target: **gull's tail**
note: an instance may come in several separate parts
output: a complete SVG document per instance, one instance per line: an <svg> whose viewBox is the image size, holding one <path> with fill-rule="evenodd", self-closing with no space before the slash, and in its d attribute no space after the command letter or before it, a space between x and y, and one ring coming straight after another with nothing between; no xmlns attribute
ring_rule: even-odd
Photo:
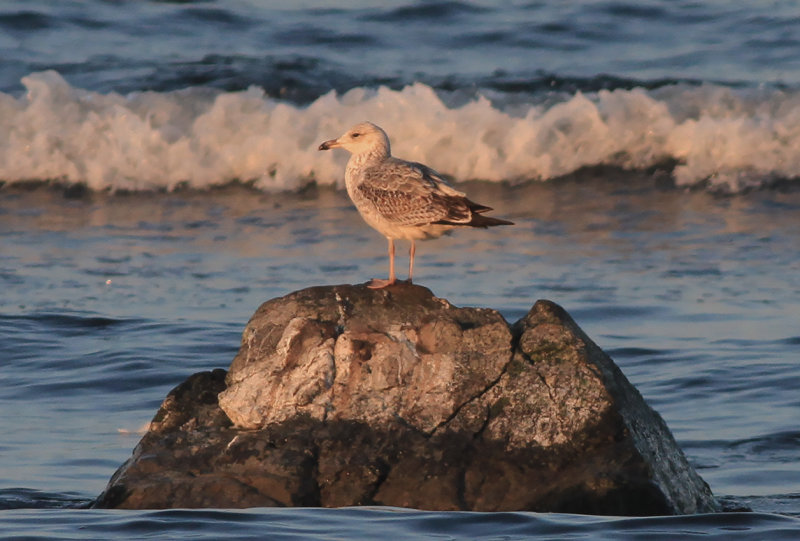
<svg viewBox="0 0 800 541"><path fill-rule="evenodd" d="M483 213L493 210L492 208L487 206L476 203L466 198L459 198L460 207L459 212L450 219L445 219L434 222L435 224L459 226L466 226L487 228L492 226L505 225L515 225L511 221L485 216L484 217Z"/></svg>

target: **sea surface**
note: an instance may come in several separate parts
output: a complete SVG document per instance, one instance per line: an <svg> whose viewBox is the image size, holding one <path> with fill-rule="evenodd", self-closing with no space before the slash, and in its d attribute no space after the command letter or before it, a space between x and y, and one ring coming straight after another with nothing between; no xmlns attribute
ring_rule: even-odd
<svg viewBox="0 0 800 541"><path fill-rule="evenodd" d="M0 3L0 539L130 539L155 538L336 540L409 539L800 539L800 32L800 9L795 2L583 1L223 1L6 0ZM564 306L659 412L727 512L699 516L631 518L528 513L444 513L392 508L116 511L87 509L131 451L168 391L196 371L229 366L247 320L263 301L312 285L362 282L387 275L386 241L364 224L343 191L344 151L317 152L317 146L364 119L386 128L396 155L432 166L515 226L462 232L417 246L416 281L457 305L496 308L512 323L542 297ZM404 278L406 246L399 244L398 267Z"/></svg>

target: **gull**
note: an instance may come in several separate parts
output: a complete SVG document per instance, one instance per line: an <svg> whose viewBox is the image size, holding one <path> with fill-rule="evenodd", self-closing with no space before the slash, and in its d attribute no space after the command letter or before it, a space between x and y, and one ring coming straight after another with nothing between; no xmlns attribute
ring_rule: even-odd
<svg viewBox="0 0 800 541"><path fill-rule="evenodd" d="M338 138L326 141L319 146L319 150L342 148L352 153L345 170L345 181L347 193L365 222L388 239L389 275L388 280L374 279L367 284L369 288L380 289L396 283L394 241L400 239L410 240L408 282L412 283L416 240L437 238L455 228L465 226L485 228L500 225L514 225L512 222L482 215L493 208L470 201L465 194L450 187L441 175L426 165L402 160L391 156L389 139L384 130L370 122L361 122Z"/></svg>

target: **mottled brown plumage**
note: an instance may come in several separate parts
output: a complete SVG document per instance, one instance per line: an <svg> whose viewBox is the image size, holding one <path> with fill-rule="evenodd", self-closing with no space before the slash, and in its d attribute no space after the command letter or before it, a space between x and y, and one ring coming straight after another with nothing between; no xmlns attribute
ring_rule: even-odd
<svg viewBox="0 0 800 541"><path fill-rule="evenodd" d="M483 227L514 224L512 222L481 215L493 209L469 200L465 194L450 187L442 176L434 170L420 163L404 161L391 156L388 137L380 127L366 121L355 126L339 138L323 142L319 150L343 147L352 153L344 175L348 194L366 222L389 240L390 274L388 280L372 280L371 287L384 287L396 281L394 269L394 239L411 240L409 274L409 283L412 279L415 248L415 240L435 238L458 226Z"/></svg>

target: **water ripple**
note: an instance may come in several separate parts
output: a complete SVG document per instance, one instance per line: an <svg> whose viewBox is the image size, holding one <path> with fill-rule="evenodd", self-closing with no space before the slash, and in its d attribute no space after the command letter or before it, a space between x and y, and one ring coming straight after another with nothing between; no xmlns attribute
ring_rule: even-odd
<svg viewBox="0 0 800 541"><path fill-rule="evenodd" d="M427 539L473 540L477 541L588 538L600 541L699 539L718 541L769 539L773 541L794 540L800 532L800 520L762 513L731 513L672 517L632 518L611 518L553 514L503 513L431 512L388 508L296 509L138 511L134 512L49 510L7 513L0 529L0 534L12 531L17 535L27 534L29 539L101 539L111 540L136 538L261 539L296 541L312 539L324 541L391 539L396 541Z"/></svg>

